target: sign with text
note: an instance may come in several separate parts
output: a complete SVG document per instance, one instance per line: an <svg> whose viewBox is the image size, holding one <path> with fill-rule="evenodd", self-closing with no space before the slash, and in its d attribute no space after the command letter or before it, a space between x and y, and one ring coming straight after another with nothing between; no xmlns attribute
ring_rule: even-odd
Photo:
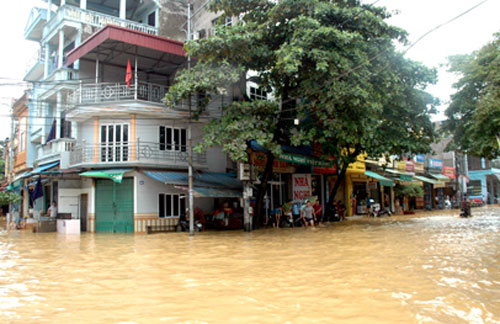
<svg viewBox="0 0 500 324"><path fill-rule="evenodd" d="M442 169L443 167L443 162L442 160L432 159L428 159L428 166L429 168L438 169Z"/></svg>
<svg viewBox="0 0 500 324"><path fill-rule="evenodd" d="M443 175L444 175L452 179L456 179L455 168L451 167L448 167L444 166L443 169Z"/></svg>
<svg viewBox="0 0 500 324"><path fill-rule="evenodd" d="M252 152L250 156L250 164L255 166L257 170L262 171L265 169L266 161L267 163L267 158L265 154L260 152ZM273 171L277 173L291 173L295 172L295 168L294 167L289 164L291 163L281 161L277 159L274 159L273 167Z"/></svg>
<svg viewBox="0 0 500 324"><path fill-rule="evenodd" d="M311 175L309 174L294 174L292 175L293 187L293 200L304 200L306 196L307 197L312 195L311 179Z"/></svg>

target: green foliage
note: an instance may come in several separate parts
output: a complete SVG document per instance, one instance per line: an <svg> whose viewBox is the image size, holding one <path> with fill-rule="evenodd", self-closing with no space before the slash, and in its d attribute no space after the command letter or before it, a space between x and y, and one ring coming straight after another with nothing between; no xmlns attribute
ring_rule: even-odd
<svg viewBox="0 0 500 324"><path fill-rule="evenodd" d="M491 159L500 155L500 149L495 136L500 133L500 33L496 33L494 40L483 47L478 51L468 55L456 55L448 58L449 71L459 74L461 78L454 86L457 92L451 96L452 101L446 111L448 122L445 127L445 132L452 135L453 139L448 148L475 155L487 157Z"/></svg>
<svg viewBox="0 0 500 324"><path fill-rule="evenodd" d="M199 61L191 72L183 71L177 77L166 98L169 106L197 92L219 93L222 86L234 82L248 71L256 72L252 80L267 90L273 90L278 103L281 99L281 108L256 101L244 104L234 103L225 109L223 120L212 122L206 129L205 141L196 148L199 150L220 143L231 158L245 160L248 139L256 139L261 145L275 152L280 144L319 144L323 156L336 156L342 168L348 166L362 151L375 158L383 154L401 154L405 152L427 153L435 135L428 114L434 111L435 99L423 91L427 84L435 81L437 72L405 58L394 49L394 41L406 43L406 32L383 21L390 16L384 8L361 4L359 0L345 1L307 0L215 0L211 2L211 10L224 12L223 16L238 16L241 20L232 27L218 27L215 35L207 39L189 42L186 47L189 53ZM296 116L302 121L297 128L291 122Z"/></svg>
<svg viewBox="0 0 500 324"><path fill-rule="evenodd" d="M22 200L22 197L19 195L14 193L8 192L0 192L0 205L9 205L7 204L18 202Z"/></svg>
<svg viewBox="0 0 500 324"><path fill-rule="evenodd" d="M394 192L397 197L409 196L410 197L421 197L424 195L424 191L422 187L418 185L414 184L410 185L403 185L397 184L394 188Z"/></svg>

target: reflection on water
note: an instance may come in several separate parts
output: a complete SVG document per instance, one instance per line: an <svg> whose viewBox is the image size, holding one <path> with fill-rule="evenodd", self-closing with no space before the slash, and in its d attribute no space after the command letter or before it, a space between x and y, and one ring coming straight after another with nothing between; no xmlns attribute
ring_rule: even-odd
<svg viewBox="0 0 500 324"><path fill-rule="evenodd" d="M169 233L146 236L120 235L98 235L64 236L53 233L0 232L0 323L66 323L70 322L117 323L500 323L500 208L473 209L476 216L471 219L460 219L448 211L432 216L411 217L401 216L378 219L359 218L328 227L306 230L302 228L258 230L252 233L234 232L203 232L191 238L184 233Z"/></svg>

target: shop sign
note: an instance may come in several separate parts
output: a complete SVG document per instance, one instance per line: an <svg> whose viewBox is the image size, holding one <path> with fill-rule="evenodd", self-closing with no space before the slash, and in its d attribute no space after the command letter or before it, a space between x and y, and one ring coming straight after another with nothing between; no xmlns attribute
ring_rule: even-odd
<svg viewBox="0 0 500 324"><path fill-rule="evenodd" d="M264 153L258 152L252 152L250 156L250 164L254 166L257 170L262 171L266 168L265 167L267 161L267 157ZM277 173L292 173L296 172L294 167L290 165L290 163L278 160L279 159L274 159L273 166L273 171Z"/></svg>
<svg viewBox="0 0 500 324"><path fill-rule="evenodd" d="M330 174L335 175L338 173L338 169L337 164L334 164L330 167L314 167L313 169L313 173L318 174Z"/></svg>
<svg viewBox="0 0 500 324"><path fill-rule="evenodd" d="M429 168L438 169L442 169L443 167L443 160L431 159L432 158L428 159L428 166Z"/></svg>
<svg viewBox="0 0 500 324"><path fill-rule="evenodd" d="M331 167L333 164L333 162L320 160L314 157L312 157L301 155L287 153L283 153L278 155L278 159L281 161L302 165L308 165L318 167Z"/></svg>
<svg viewBox="0 0 500 324"><path fill-rule="evenodd" d="M415 166L413 162L411 161L406 161L405 171L412 172L414 172L415 168Z"/></svg>
<svg viewBox="0 0 500 324"><path fill-rule="evenodd" d="M431 210L432 208L432 189L430 184L426 183L424 185L424 201L425 207L427 210Z"/></svg>
<svg viewBox="0 0 500 324"><path fill-rule="evenodd" d="M424 170L424 163L422 162L413 162L414 166L414 172L424 172L425 168Z"/></svg>
<svg viewBox="0 0 500 324"><path fill-rule="evenodd" d="M368 188L371 190L376 190L377 188L377 182L373 181L369 182L368 183Z"/></svg>
<svg viewBox="0 0 500 324"><path fill-rule="evenodd" d="M444 166L443 169L443 175L444 175L452 179L456 179L455 168L451 167L448 167Z"/></svg>
<svg viewBox="0 0 500 324"><path fill-rule="evenodd" d="M311 175L309 174L293 174L292 176L293 186L293 200L303 200L307 197L312 195L311 179Z"/></svg>
<svg viewBox="0 0 500 324"><path fill-rule="evenodd" d="M404 161L394 161L394 165L395 169L399 170L406 171L406 163L408 162Z"/></svg>
<svg viewBox="0 0 500 324"><path fill-rule="evenodd" d="M415 161L419 163L425 163L425 155L421 154L417 154L415 157Z"/></svg>

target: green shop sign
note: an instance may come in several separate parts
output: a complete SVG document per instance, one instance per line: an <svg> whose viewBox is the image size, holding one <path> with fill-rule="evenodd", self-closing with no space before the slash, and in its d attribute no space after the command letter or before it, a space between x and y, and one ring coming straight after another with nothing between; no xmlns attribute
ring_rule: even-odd
<svg viewBox="0 0 500 324"><path fill-rule="evenodd" d="M283 153L278 155L278 160L295 164L303 165L307 165L317 167L330 167L334 164L333 163L328 161L324 161L311 157L306 156L287 153Z"/></svg>

